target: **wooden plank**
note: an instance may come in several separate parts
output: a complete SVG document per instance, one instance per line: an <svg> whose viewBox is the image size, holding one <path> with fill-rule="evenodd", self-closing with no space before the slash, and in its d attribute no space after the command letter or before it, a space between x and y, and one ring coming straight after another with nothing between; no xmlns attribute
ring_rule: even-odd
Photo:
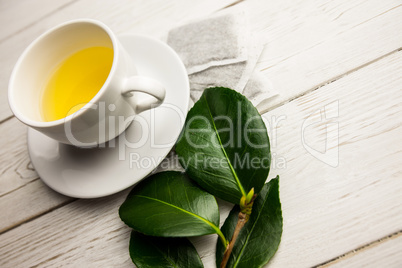
<svg viewBox="0 0 402 268"><path fill-rule="evenodd" d="M326 267L335 268L349 268L360 267L375 268L379 267L396 268L402 267L402 259L401 255L402 243L402 233L391 237L379 242L347 255L337 260L326 265L322 266L322 268Z"/></svg>
<svg viewBox="0 0 402 268"><path fill-rule="evenodd" d="M402 29L402 25L399 21L402 14L402 8L395 8L400 4L398 0L390 1L373 0L353 2L344 0L323 2L318 0L300 1L265 1L253 0L243 2L233 7L250 11L250 28L262 35L265 48L257 68L264 71L271 80L273 87L283 95L276 102L281 103L300 95L338 76L394 50L402 46L402 37L399 33ZM234 1L211 1L206 2L188 1L143 1L141 5L127 0L118 4L104 0L95 4L93 0L78 2L47 18L25 31L0 44L0 109L0 120L11 115L9 108L5 105L7 84L13 66L21 52L31 41L45 30L64 21L79 17L88 17L102 20L118 33L135 32L158 36L165 35L169 28L184 21L207 14Z"/></svg>
<svg viewBox="0 0 402 268"><path fill-rule="evenodd" d="M316 0L312 1L295 0L275 1L266 1L251 0L242 3L232 8L237 9L247 10L250 15L250 23L254 31L260 34L265 45L265 49L261 61L264 68L268 68L286 60L318 45L330 39L337 39L338 36L364 24L370 20L379 17L401 5L400 1L396 0L385 1L377 0L371 0L367 1L361 0L347 1L349 0L325 1ZM355 44L365 45L357 41ZM314 64L314 61L308 64ZM387 21L384 17L382 20ZM339 56L343 56L342 52Z"/></svg>
<svg viewBox="0 0 402 268"><path fill-rule="evenodd" d="M400 138L402 134L402 77L399 73L402 69L402 51L385 58L315 91L269 113L264 117L268 119L286 117L279 125L273 141L274 166L271 175L281 174L280 188L282 199L284 221L284 231L282 244L271 263L272 267L306 267L319 264L402 229L402 208L400 204L402 185L398 182L402 175L402 142ZM337 157L339 161L335 169L307 152L306 147L325 152L325 144L335 137L339 137L339 145L328 149L327 155ZM307 126L304 133L305 147L302 142L302 135L303 122L313 114L319 123ZM327 120L320 120L320 114L315 113L325 107ZM281 164L281 159L286 161L286 169Z"/></svg>
<svg viewBox="0 0 402 268"><path fill-rule="evenodd" d="M2 196L21 187L39 177L33 168L30 162L27 149L26 135L27 131L27 127L20 122L16 118L12 118L1 124L0 125L0 132L3 136L0 140L0 157L1 161L0 172L1 176L0 183L0 196Z"/></svg>
<svg viewBox="0 0 402 268"><path fill-rule="evenodd" d="M65 6L71 3L76 0L56 0L58 1L50 0L34 0L36 1L28 0L15 0L11 1L0 1L0 42L1 42L12 36L12 35L24 30L48 15L61 9Z"/></svg>
<svg viewBox="0 0 402 268"><path fill-rule="evenodd" d="M74 267L129 267L131 261L128 254L129 228L125 226L118 217L117 208L124 200L127 191L116 196L112 196L105 198L89 200L80 200L62 207L28 223L0 235L8 240L19 240L21 244L19 249L14 248L15 244L2 240L0 247L1 256L0 261L0 267L60 266L59 265ZM30 255L36 251L35 257ZM14 232L15 238L10 237ZM117 253L116 257L111 255Z"/></svg>
<svg viewBox="0 0 402 268"><path fill-rule="evenodd" d="M308 267L321 263L402 229L402 208L399 203L402 186L398 180L402 173L402 146L400 138L402 134L402 76L402 52L397 52L351 74L268 113L263 117L269 122L277 121L276 127L270 130L273 158L271 176L281 175L280 188L284 219L284 230L282 242L277 253L271 262L269 267ZM62 263L66 265L95 267L104 266L122 267L130 264L127 251L129 228L125 227L119 219L117 212L126 195L126 191L107 198L92 200L79 200L62 207L0 235L0 266L33 266L37 265L56 266ZM320 150L325 143L325 124L308 125L305 131L305 147L301 141L301 128L306 118L319 118L315 112L334 102L339 104L338 114L335 106L327 106L326 116L339 116L330 122L339 122L339 130L329 128L330 137L339 133L339 147L328 148L330 153L339 149L339 165L334 168L314 157L306 150L306 146ZM193 239L206 267L214 267L214 236ZM226 213L229 207L223 206Z"/></svg>
<svg viewBox="0 0 402 268"><path fill-rule="evenodd" d="M0 208L0 233L4 232L27 221L44 213L73 201L75 199L59 194L48 187L40 180L34 180L17 189L11 194L1 197Z"/></svg>
<svg viewBox="0 0 402 268"><path fill-rule="evenodd" d="M393 7L387 5L388 11L383 10L379 1L363 4L349 1L349 5L339 5L345 9L333 7L334 10L328 9L322 14L316 10L316 15L308 14L313 18L298 18L295 23L288 23L282 20L270 21L275 25L266 24L260 26L261 32L267 39L276 37L273 33L281 31L283 27L293 27L297 29L291 34L283 36L280 32L277 40L267 42L257 67L269 78L274 89L281 94L276 100L276 104L284 103L336 79L348 72L359 68L382 56L402 48L402 36L397 33L402 31L402 23L400 23L402 15L402 8L398 1L384 1L388 4L394 3ZM258 11L262 13L258 19L258 14L253 14L253 18L258 21L263 21L263 10ZM318 42L308 44L308 40L316 40L318 35L323 35ZM297 13L300 11L291 9L290 13ZM375 16L372 12L378 8L378 12ZM327 26L326 19L333 22ZM369 19L365 13L373 15ZM338 1L331 1L332 5ZM287 49L288 45L294 49ZM335 12L332 15L326 13ZM317 8L321 7L317 3ZM353 20L351 16L356 16Z"/></svg>

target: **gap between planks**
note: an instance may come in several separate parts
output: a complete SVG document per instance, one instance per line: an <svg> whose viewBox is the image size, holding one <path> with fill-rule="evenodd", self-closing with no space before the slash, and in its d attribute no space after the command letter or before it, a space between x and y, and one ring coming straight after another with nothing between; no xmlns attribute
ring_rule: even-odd
<svg viewBox="0 0 402 268"><path fill-rule="evenodd" d="M217 10L215 13L220 11L234 6L245 1L246 0L238 0L234 2L230 4L229 4L226 6L222 8Z"/></svg>
<svg viewBox="0 0 402 268"><path fill-rule="evenodd" d="M35 178L32 180L14 189L13 189L6 193L2 194L0 194L0 198L8 195L9 194L10 194L24 187L25 187L30 184L38 180L39 179L39 175L37 178ZM0 234L2 233L1 231ZM0 175L2 175L1 173Z"/></svg>
<svg viewBox="0 0 402 268"><path fill-rule="evenodd" d="M402 6L402 4L399 5L394 7L393 7L381 13L374 16L359 23L348 29L349 30L351 30L358 27L359 26L370 21L379 17L389 12ZM260 70L261 71L263 71L271 68L291 58L297 54L291 54L290 56L286 57L281 60L277 62L273 65L271 65ZM317 46L325 42L325 40L320 42L319 42L311 46L306 48L305 50L308 50ZM342 34L344 32L341 32L337 34L334 36L338 36Z"/></svg>
<svg viewBox="0 0 402 268"><path fill-rule="evenodd" d="M337 263L341 261L356 255L364 251L375 247L382 243L384 243L390 240L395 239L402 236L402 230L399 231L369 243L365 245L355 249L347 252L339 256L320 264L312 267L317 268L325 268L329 267L333 264Z"/></svg>
<svg viewBox="0 0 402 268"><path fill-rule="evenodd" d="M12 116L7 117L0 121L0 124L4 123L13 118L14 116L15 115L10 115Z"/></svg>
<svg viewBox="0 0 402 268"><path fill-rule="evenodd" d="M309 94L336 81L345 77L367 66L383 59L389 56L402 50L402 47L399 47L399 48L385 54L365 63L354 68L342 74L336 76L321 83L302 93L294 97L287 100L282 101L266 110L262 111L261 114L262 115L268 112L278 108L299 98Z"/></svg>
<svg viewBox="0 0 402 268"><path fill-rule="evenodd" d="M56 210L69 204L74 202L78 200L79 199L70 199L55 206L47 210L42 213L35 215L27 219L9 227L9 228L0 231L0 235L19 227L24 224L32 221L43 216ZM28 184L33 182L37 180L35 180L28 183Z"/></svg>

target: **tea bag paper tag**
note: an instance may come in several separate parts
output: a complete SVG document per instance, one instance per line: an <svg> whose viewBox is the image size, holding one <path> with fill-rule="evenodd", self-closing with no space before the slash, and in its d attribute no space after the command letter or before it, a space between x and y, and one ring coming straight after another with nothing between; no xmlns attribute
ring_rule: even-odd
<svg viewBox="0 0 402 268"><path fill-rule="evenodd" d="M274 88L270 80L264 75L258 71L254 71L248 81L242 93L242 94L248 98L261 114L268 112L273 106L278 104L280 95L278 93ZM202 96L203 90L190 90L190 100L189 107L191 108L198 99Z"/></svg>
<svg viewBox="0 0 402 268"><path fill-rule="evenodd" d="M250 38L248 49L248 60L237 63L226 65L211 67L204 71L189 75L191 91L203 91L205 88L217 86L230 88L242 93L244 88L251 76L263 48L257 37ZM192 97L199 95L193 92ZM194 102L199 99L193 98Z"/></svg>
<svg viewBox="0 0 402 268"><path fill-rule="evenodd" d="M278 103L279 95L277 91L275 90L273 85L269 79L259 71L254 71L244 90L243 95L245 95L253 104L256 107L260 114L266 113L273 105Z"/></svg>

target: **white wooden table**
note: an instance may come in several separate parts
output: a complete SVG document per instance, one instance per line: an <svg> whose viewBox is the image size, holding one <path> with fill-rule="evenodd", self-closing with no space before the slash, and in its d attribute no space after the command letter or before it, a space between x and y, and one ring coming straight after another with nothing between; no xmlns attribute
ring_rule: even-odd
<svg viewBox="0 0 402 268"><path fill-rule="evenodd" d="M160 37L175 25L225 9L241 8L249 12L251 30L262 35L265 47L257 66L281 94L280 99L270 112L263 115L271 127L270 132L274 161L270 175L281 175L280 187L284 221L284 232L279 250L267 267L402 267L402 2L395 0L341 0L333 1L311 0L252 0L248 1L224 0L175 0L124 0L118 1L96 0L0 0L0 159L0 267L132 267L128 253L129 229L119 219L117 210L127 194L127 190L109 197L90 200L79 200L60 195L43 184L30 163L27 151L26 136L27 128L12 115L7 103L7 85L12 68L23 49L43 31L69 19L85 17L98 19L106 23L117 33L135 32ZM214 267L214 236L192 239L207 267ZM226 214L228 209L225 205L221 214ZM320 118L320 109L326 118Z"/></svg>

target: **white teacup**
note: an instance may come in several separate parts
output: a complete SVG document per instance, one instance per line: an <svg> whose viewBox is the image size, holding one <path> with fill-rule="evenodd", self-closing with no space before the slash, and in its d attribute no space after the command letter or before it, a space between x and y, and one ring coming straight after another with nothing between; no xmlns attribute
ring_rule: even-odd
<svg viewBox="0 0 402 268"><path fill-rule="evenodd" d="M62 143L87 147L103 143L116 137L126 129L136 114L156 106L163 102L165 95L165 88L158 82L149 78L138 76L134 63L111 30L104 24L98 21L87 19L80 19L67 22L52 29L43 34L27 47L16 63L9 82L9 104L16 117L25 124ZM40 110L40 101L43 82L55 65L59 63L74 52L93 46L100 46L112 48L114 53L112 66L109 74L104 84L92 100L77 112L59 120L47 122L43 120ZM142 92L153 96L139 100L132 92Z"/></svg>

